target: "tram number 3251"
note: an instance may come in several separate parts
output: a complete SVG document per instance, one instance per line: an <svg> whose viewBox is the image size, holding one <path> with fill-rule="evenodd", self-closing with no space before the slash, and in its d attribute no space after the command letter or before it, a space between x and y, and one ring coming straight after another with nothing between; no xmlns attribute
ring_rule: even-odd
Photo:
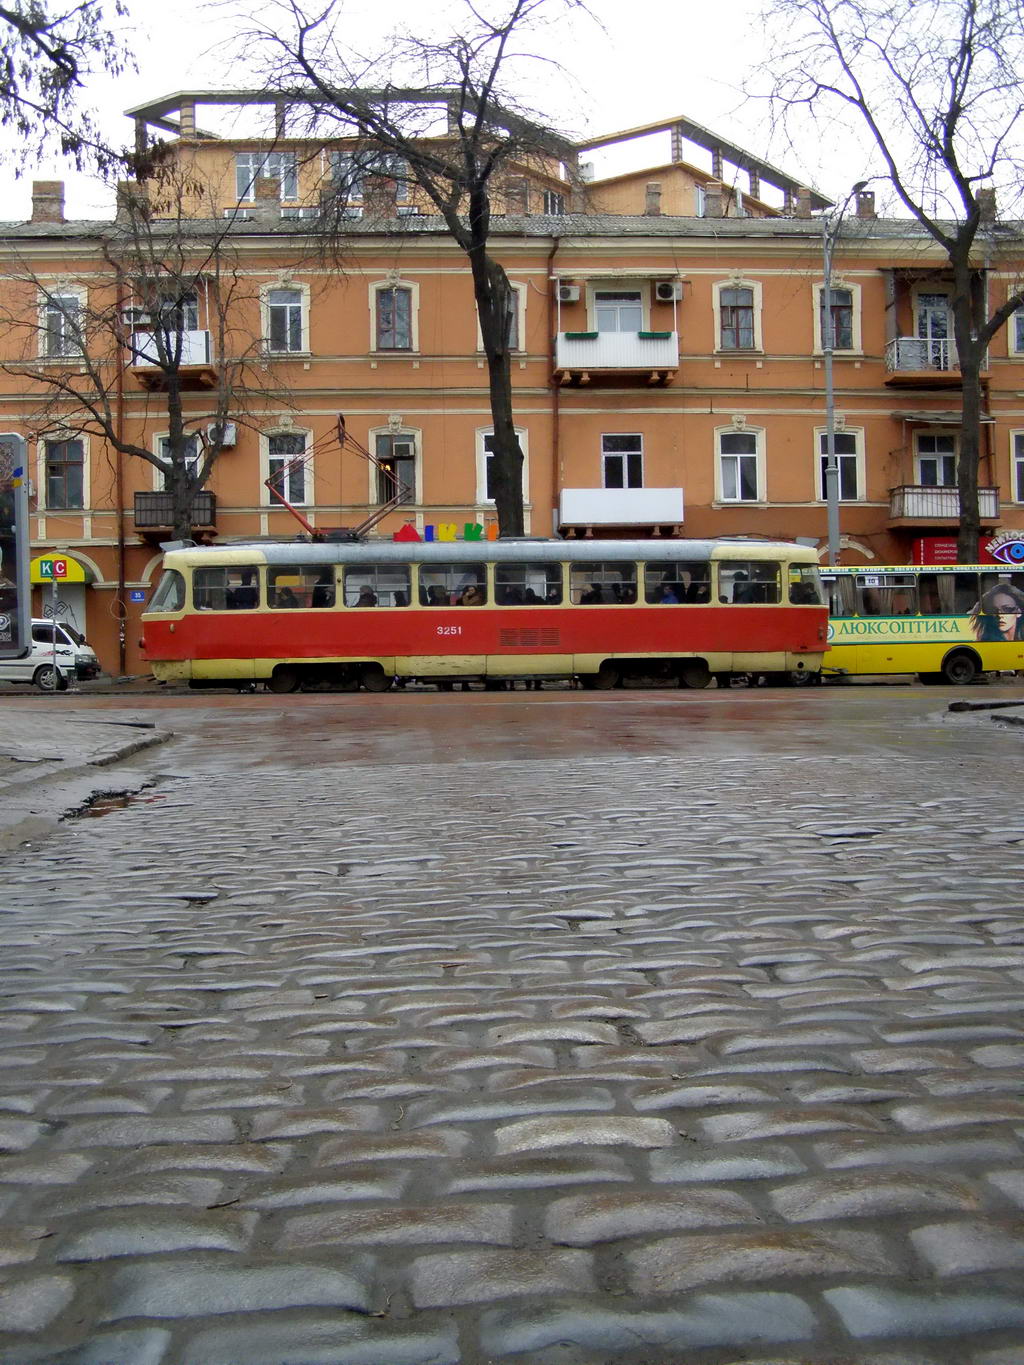
<svg viewBox="0 0 1024 1365"><path fill-rule="evenodd" d="M439 636L458 636L462 634L462 627L458 625L441 625L436 628L436 634Z"/></svg>

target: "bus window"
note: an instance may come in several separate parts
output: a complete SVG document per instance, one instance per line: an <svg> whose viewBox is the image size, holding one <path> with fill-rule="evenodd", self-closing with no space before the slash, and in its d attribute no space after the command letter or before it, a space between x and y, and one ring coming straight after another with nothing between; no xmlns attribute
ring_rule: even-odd
<svg viewBox="0 0 1024 1365"><path fill-rule="evenodd" d="M917 589L916 580L913 575L887 575L878 588L879 598L879 614L885 616L917 615Z"/></svg>
<svg viewBox="0 0 1024 1365"><path fill-rule="evenodd" d="M500 605L560 605L563 598L562 565L555 563L532 563L520 564L498 563L495 567L495 600Z"/></svg>
<svg viewBox="0 0 1024 1365"><path fill-rule="evenodd" d="M857 577L856 606L856 614L864 616L879 616L881 612L881 598L880 589L882 581L880 575L866 575Z"/></svg>
<svg viewBox="0 0 1024 1365"><path fill-rule="evenodd" d="M833 577L822 575L822 586L826 596L831 616L837 618L856 616L857 596L855 584L850 575L837 575Z"/></svg>
<svg viewBox="0 0 1024 1365"><path fill-rule="evenodd" d="M719 562L719 601L737 604L776 603L780 602L780 564L768 561L724 561Z"/></svg>
<svg viewBox="0 0 1024 1365"><path fill-rule="evenodd" d="M445 564L421 563L419 567L419 603L426 606L450 606L459 605L469 589L476 588L475 597L478 603L486 603L486 565L482 563Z"/></svg>
<svg viewBox="0 0 1024 1365"><path fill-rule="evenodd" d="M182 610L185 603L185 582L182 574L175 570L164 570L156 590L147 608L148 612L173 612Z"/></svg>
<svg viewBox="0 0 1024 1365"><path fill-rule="evenodd" d="M820 578L816 566L808 564L790 565L789 574L789 599L792 604L821 605L823 601Z"/></svg>
<svg viewBox="0 0 1024 1365"><path fill-rule="evenodd" d="M371 564L359 566L346 566L344 572L344 604L349 607L396 607L407 606L410 602L410 575L408 566L399 564Z"/></svg>
<svg viewBox="0 0 1024 1365"><path fill-rule="evenodd" d="M195 569L193 577L193 601L197 610L229 610L252 609L259 605L258 571L256 566L220 566Z"/></svg>
<svg viewBox="0 0 1024 1365"><path fill-rule="evenodd" d="M583 562L570 564L570 601L575 604L586 605L608 605L631 604L636 602L636 566L631 562Z"/></svg>
<svg viewBox="0 0 1024 1365"><path fill-rule="evenodd" d="M313 566L287 565L275 565L267 570L268 606L274 609L308 609L317 604L314 600L321 572Z"/></svg>
<svg viewBox="0 0 1024 1365"><path fill-rule="evenodd" d="M979 599L978 575L974 573L962 573L958 572L952 575L954 586L954 598L953 607L955 615L967 615L973 610Z"/></svg>
<svg viewBox="0 0 1024 1365"><path fill-rule="evenodd" d="M919 611L923 615L937 615L942 614L942 602L939 585L939 576L935 574L921 573L918 578Z"/></svg>
<svg viewBox="0 0 1024 1365"><path fill-rule="evenodd" d="M649 603L671 604L692 601L705 601L709 600L710 568L708 562L688 561L649 561L644 568L645 600Z"/></svg>

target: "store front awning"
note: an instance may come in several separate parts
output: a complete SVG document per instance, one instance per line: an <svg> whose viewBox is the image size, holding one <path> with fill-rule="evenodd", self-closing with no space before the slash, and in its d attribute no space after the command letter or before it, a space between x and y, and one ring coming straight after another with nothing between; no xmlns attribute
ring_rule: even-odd
<svg viewBox="0 0 1024 1365"><path fill-rule="evenodd" d="M95 578L94 569L65 552L47 552L30 560L30 582L34 585L50 586L54 583L92 583Z"/></svg>

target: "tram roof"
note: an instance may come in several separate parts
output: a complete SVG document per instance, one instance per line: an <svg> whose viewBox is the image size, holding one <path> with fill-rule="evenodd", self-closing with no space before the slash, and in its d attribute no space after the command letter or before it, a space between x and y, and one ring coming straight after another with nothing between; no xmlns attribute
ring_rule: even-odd
<svg viewBox="0 0 1024 1365"><path fill-rule="evenodd" d="M327 565L337 563L452 563L556 561L580 562L683 561L721 558L773 559L781 556L817 564L816 551L794 543L742 538L722 540L649 539L639 540L574 540L517 538L496 541L402 542L387 541L339 542L266 541L168 550L165 561L169 567L213 562L229 564Z"/></svg>

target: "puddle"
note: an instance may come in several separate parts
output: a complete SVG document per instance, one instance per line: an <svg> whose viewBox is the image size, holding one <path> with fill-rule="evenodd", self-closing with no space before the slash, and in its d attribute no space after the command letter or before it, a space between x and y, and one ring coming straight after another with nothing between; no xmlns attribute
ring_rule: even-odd
<svg viewBox="0 0 1024 1365"><path fill-rule="evenodd" d="M135 792L116 792L100 793L90 799L82 806L66 815L64 820L95 819L136 804L152 804L163 800L165 796L142 790Z"/></svg>

